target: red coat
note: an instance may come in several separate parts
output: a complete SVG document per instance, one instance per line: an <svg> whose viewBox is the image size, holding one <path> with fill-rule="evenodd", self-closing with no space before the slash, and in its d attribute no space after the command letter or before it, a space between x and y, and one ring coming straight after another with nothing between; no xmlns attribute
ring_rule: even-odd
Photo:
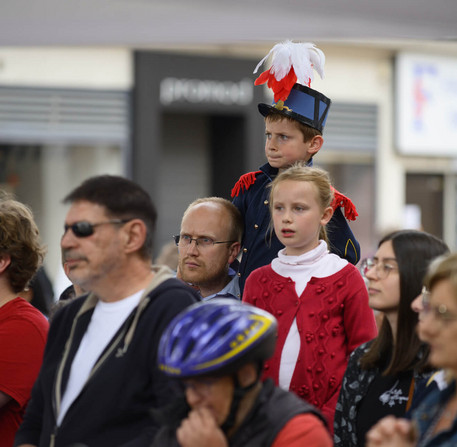
<svg viewBox="0 0 457 447"><path fill-rule="evenodd" d="M286 338L295 317L301 340L300 351L290 385L290 390L319 408L327 419L330 427L333 427L333 417L342 380L350 353L361 344L376 337L377 331L373 312L368 305L368 296L365 284L359 272L352 264L348 264L343 269L332 275L322 278L312 277L300 297L295 293L295 282L274 272L270 264L255 270L247 279L242 301L252 304L273 314L278 319L278 337L276 349L272 358L265 364L264 377L270 377L278 384L280 360Z"/></svg>

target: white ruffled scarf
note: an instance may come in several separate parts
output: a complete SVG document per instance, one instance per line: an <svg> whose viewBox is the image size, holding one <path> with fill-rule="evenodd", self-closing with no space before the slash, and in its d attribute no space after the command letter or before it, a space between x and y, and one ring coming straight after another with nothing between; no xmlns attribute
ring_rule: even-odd
<svg viewBox="0 0 457 447"><path fill-rule="evenodd" d="M295 283L296 293L300 297L311 277L327 277L339 271L347 265L347 261L334 254L329 253L327 243L321 239L318 246L314 249L299 256L289 256L285 254L285 249L278 251L278 257L273 260L271 264L273 271L282 276L287 278L291 278ZM289 390L290 384L292 378L299 352L301 341L295 318L287 335L281 356L279 372L279 386L285 390Z"/></svg>
<svg viewBox="0 0 457 447"><path fill-rule="evenodd" d="M327 277L341 270L347 265L348 261L343 259L336 255L329 253L327 244L324 240L320 240L317 247L305 253L298 256L290 256L285 254L286 249L283 249L278 252L278 257L273 260L271 264L273 271L282 276L291 279L295 282L297 295L300 296L304 290L311 277Z"/></svg>

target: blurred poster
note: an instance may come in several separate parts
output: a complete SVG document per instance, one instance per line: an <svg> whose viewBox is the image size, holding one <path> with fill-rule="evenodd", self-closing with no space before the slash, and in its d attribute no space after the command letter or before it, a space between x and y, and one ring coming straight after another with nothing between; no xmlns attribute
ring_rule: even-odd
<svg viewBox="0 0 457 447"><path fill-rule="evenodd" d="M395 76L395 92L396 114L395 120L397 149L401 154L421 156L452 156L457 157L457 58L424 55L408 53L401 53L396 57Z"/></svg>

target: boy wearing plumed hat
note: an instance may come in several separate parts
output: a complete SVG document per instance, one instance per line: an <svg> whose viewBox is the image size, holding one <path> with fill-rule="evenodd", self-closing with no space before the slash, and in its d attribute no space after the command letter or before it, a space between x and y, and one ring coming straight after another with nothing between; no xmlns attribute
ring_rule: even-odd
<svg viewBox="0 0 457 447"><path fill-rule="evenodd" d="M274 46L267 56L260 61L254 72L271 56L271 67L257 78L255 85L267 84L274 94L273 105L258 104L259 111L265 118L265 132L266 136L265 151L267 162L257 171L242 175L232 190L233 202L243 215L245 224L242 257L239 269L240 287L242 292L247 277L253 270L269 263L283 246L270 228L270 217L268 201L269 185L277 174L298 161L304 161L312 167L314 155L322 148L324 140L322 135L331 102L326 96L310 87L314 68L323 79L324 53L312 44L287 41ZM335 189L334 214L328 226L329 245L332 252L355 264L360 260L360 247L351 230L346 219L355 220L357 213L353 203Z"/></svg>

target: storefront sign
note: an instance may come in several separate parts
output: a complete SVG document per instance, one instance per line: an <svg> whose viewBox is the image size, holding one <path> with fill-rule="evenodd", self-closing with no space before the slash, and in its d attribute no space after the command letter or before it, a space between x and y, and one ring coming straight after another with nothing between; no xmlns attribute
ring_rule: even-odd
<svg viewBox="0 0 457 447"><path fill-rule="evenodd" d="M251 79L245 78L239 82L191 79L181 79L168 77L162 80L160 84L160 101L162 105L169 105L173 103L185 102L194 104L203 103L209 103L227 105L235 105L246 106L253 102L253 83Z"/></svg>

